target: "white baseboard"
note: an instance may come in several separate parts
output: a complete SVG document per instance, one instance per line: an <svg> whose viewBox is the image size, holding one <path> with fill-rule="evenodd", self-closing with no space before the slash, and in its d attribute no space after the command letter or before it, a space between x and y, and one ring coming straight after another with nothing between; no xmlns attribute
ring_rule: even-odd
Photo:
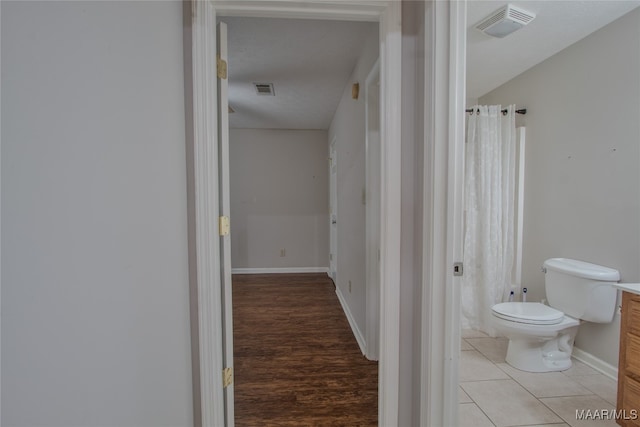
<svg viewBox="0 0 640 427"><path fill-rule="evenodd" d="M618 368L578 348L574 347L572 353L572 357L581 362L589 366L610 378L617 381L618 377Z"/></svg>
<svg viewBox="0 0 640 427"><path fill-rule="evenodd" d="M345 314L358 344L363 355L366 355L366 343L365 339L363 335L359 329L347 304L341 292L339 287L336 286L336 293Z"/></svg>
<svg viewBox="0 0 640 427"><path fill-rule="evenodd" d="M281 268L275 267L277 268L232 268L232 274L265 274L276 273L280 274L295 273L328 273L328 267L303 267Z"/></svg>

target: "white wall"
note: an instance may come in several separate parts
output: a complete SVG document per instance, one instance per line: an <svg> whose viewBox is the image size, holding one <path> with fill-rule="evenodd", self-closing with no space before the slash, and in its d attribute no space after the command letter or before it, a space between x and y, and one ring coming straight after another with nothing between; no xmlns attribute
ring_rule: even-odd
<svg viewBox="0 0 640 427"><path fill-rule="evenodd" d="M233 268L328 268L329 238L328 190L327 131L319 130L230 129L231 228ZM285 257L281 256L281 249L285 249Z"/></svg>
<svg viewBox="0 0 640 427"><path fill-rule="evenodd" d="M523 286L527 286L533 301L544 297L544 277L540 270L543 260L553 257L566 257L588 261L618 269L624 281L640 281L640 127L640 8L632 12L566 49L481 98L481 104L515 104L528 109L527 115L518 117L518 124L527 126L526 176L523 251ZM586 324L581 326L575 346L617 367L618 357L619 314L611 325Z"/></svg>
<svg viewBox="0 0 640 427"><path fill-rule="evenodd" d="M193 425L191 379L187 242L186 182L182 32L182 4L178 2L2 2L2 189L2 425L86 426L95 425L134 426L184 426Z"/></svg>
<svg viewBox="0 0 640 427"><path fill-rule="evenodd" d="M336 138L337 166L337 240L337 286L340 290L357 326L361 333L365 333L366 285L365 266L365 205L363 201L363 192L365 188L365 113L364 84L369 73L378 57L378 30L376 26L371 30L359 59L346 85L329 129L329 142ZM352 83L360 83L361 92L358 100L352 99ZM351 291L348 287L351 280Z"/></svg>

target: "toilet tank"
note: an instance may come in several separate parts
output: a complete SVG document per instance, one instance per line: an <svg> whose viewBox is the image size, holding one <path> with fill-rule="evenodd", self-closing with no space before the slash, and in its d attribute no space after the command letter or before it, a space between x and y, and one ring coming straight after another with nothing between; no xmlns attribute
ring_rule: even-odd
<svg viewBox="0 0 640 427"><path fill-rule="evenodd" d="M617 291L611 284L620 280L620 276L617 270L581 261L563 258L555 258L544 261L545 281L545 289L549 305L574 318L597 323L608 323L612 321L616 305Z"/></svg>

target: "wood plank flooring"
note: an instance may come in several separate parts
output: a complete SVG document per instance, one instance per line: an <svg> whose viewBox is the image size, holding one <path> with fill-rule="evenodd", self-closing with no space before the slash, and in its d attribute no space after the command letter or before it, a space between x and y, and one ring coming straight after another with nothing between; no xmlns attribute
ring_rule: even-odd
<svg viewBox="0 0 640 427"><path fill-rule="evenodd" d="M301 274L233 275L235 420L237 426L377 426L378 370L377 362L368 361L361 353L337 298L333 283L327 274Z"/></svg>

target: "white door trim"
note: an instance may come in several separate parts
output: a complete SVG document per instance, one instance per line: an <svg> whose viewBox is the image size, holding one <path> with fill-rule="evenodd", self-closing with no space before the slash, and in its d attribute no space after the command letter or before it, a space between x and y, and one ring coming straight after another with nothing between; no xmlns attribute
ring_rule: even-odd
<svg viewBox="0 0 640 427"><path fill-rule="evenodd" d="M194 183L193 211L190 215L195 243L195 279L191 286L195 301L192 305L192 317L197 306L197 320L191 325L198 330L192 334L199 359L194 369L194 390L195 424L205 426L223 426L224 402L222 384L222 311L220 289L220 255L217 232L218 203L217 126L215 122L217 91L215 84L216 15L304 18L344 20L380 21L381 106L382 162L381 224L381 317L379 380L379 425L392 426L398 423L399 320L400 245L401 142L401 1L346 1L330 3L320 0L283 2L279 1L192 1L191 6L191 67L192 89L193 105L193 162L192 172Z"/></svg>
<svg viewBox="0 0 640 427"><path fill-rule="evenodd" d="M365 174L366 199L365 213L366 279L365 333L366 341L366 357L370 360L379 360L380 313L380 219L380 182L381 158L380 154L379 133L372 139L371 129L370 110L373 105L377 112L377 120L375 124L379 129L380 117L380 67L378 59L365 79L365 127L366 131L365 144L366 161ZM377 95L372 97L370 89L372 84L376 86ZM371 103L372 98L375 105Z"/></svg>
<svg viewBox="0 0 640 427"><path fill-rule="evenodd" d="M425 107L424 208L423 229L425 233L423 244L423 273L421 361L423 376L421 383L421 395L420 424L429 426L458 425L458 369L460 345L460 278L453 276L453 262L462 260L462 246L464 134L466 29L466 0L445 2L435 0L427 3L425 9L426 54L425 59Z"/></svg>
<svg viewBox="0 0 640 427"><path fill-rule="evenodd" d="M317 19L376 22L380 20L380 16L391 6L394 0L339 0L335 1L319 0L286 0L282 1L260 0L209 0L214 4L217 14L221 16L279 18L310 19Z"/></svg>
<svg viewBox="0 0 640 427"><path fill-rule="evenodd" d="M338 235L337 228L337 162L336 139L335 135L329 146L329 200L330 204L329 221L329 253L329 275L335 284L337 284L337 239Z"/></svg>
<svg viewBox="0 0 640 427"><path fill-rule="evenodd" d="M0 258L0 307L2 306L1 301L2 290L1 276L2 278L1 271L1 255ZM1 346L1 332L0 335L0 378L2 378L2 373L1 365L2 367L1 358L1 353L2 355ZM1 413L2 404L1 403L2 402L1 395L1 391L0 393L0 420L2 420ZM2 317L1 312L1 308L0 310L0 331L2 330L1 325L1 319ZM2 144L1 141L1 136L0 137L0 153L2 152L1 148ZM0 130L1 128L1 114L0 116ZM1 240L1 228L0 226L0 242ZM1 19L1 15L0 18L0 23L2 22ZM0 94L1 92L1 86L0 88ZM0 60L0 64L1 64L1 58ZM0 70L2 69L0 65ZM1 158L1 153L0 155L0 160ZM0 10L1 12L1 7ZM1 30L0 33L1 35ZM0 163L1 165L1 160ZM1 177L1 172L0 175ZM1 184L0 187L1 189ZM1 201L1 196L0 199ZM1 218L1 213L0 215ZM0 223L1 225L1 220ZM0 211L1 212L1 208Z"/></svg>
<svg viewBox="0 0 640 427"><path fill-rule="evenodd" d="M461 277L452 275L454 262L463 262L464 178L466 84L466 0L450 1L449 38L449 119L447 197L447 231L446 252L447 256L445 268L449 268L446 282L444 336L444 353L445 364L444 371L446 380L443 394L445 398L443 409L443 422L458 426L458 405L460 338Z"/></svg>
<svg viewBox="0 0 640 427"><path fill-rule="evenodd" d="M186 124L193 133L188 140L188 151L193 151L193 159L188 159L189 177L193 187L189 194L190 280L192 331L192 344L194 419L194 426L224 426L223 351L223 330L220 250L218 225L219 209L219 196L217 102L216 48L217 42L215 9L207 1L194 1L185 5L185 23L190 30L190 40L185 40L185 57L191 59L191 75L186 74L186 81L192 85L191 93L187 93L194 103L186 108L193 123Z"/></svg>
<svg viewBox="0 0 640 427"><path fill-rule="evenodd" d="M390 1L386 9L380 16L380 34L381 124L381 206L380 219L381 223L380 308L379 387L379 414L378 425L383 426L393 426L398 424L399 397L400 299L399 285L400 281L401 190L401 108L402 76L401 62L402 58L401 9L401 1Z"/></svg>
<svg viewBox="0 0 640 427"><path fill-rule="evenodd" d="M228 80L226 76L218 76L217 80L218 98L218 162L219 192L219 216L230 218L231 212L230 203L229 124ZM231 235L227 233L219 238L221 255L220 255L222 303L223 325L223 368L230 371L233 380L234 359L233 336L232 273L231 256ZM224 389L225 403L225 422L228 427L234 427L234 385L232 380ZM227 28L226 23L220 21L217 25L217 57L226 63L228 62L227 36Z"/></svg>

